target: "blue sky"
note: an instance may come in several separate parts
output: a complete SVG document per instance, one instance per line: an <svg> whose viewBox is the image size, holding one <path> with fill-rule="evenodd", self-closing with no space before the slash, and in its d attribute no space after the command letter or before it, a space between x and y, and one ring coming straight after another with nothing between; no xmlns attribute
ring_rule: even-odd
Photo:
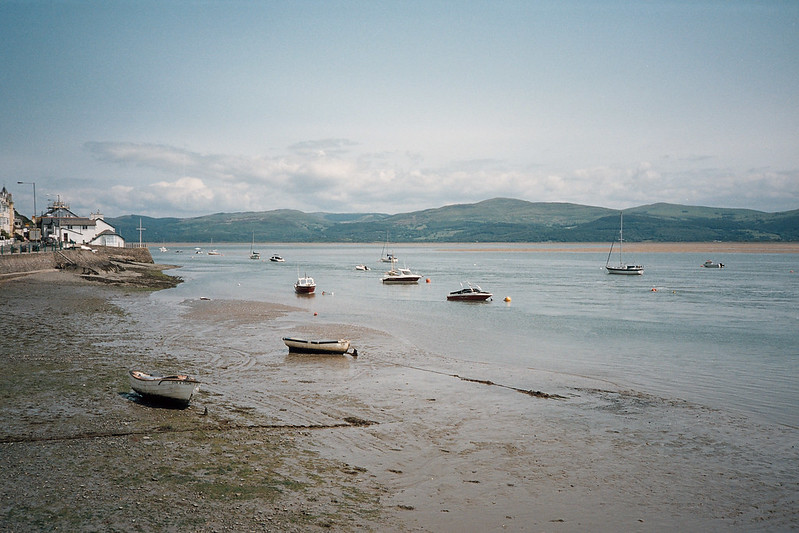
<svg viewBox="0 0 799 533"><path fill-rule="evenodd" d="M86 1L20 2L0 1L0 184L10 190L21 213L32 211L32 187L16 181L35 182L38 211L59 195L79 214L178 216L288 208L306 211L395 213L501 197L623 208L659 202L779 211L799 208L799 1L430 1Z"/></svg>

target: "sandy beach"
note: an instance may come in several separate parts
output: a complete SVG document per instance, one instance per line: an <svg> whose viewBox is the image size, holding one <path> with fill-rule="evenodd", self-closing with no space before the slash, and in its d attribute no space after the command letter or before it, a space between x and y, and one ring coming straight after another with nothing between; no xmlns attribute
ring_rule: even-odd
<svg viewBox="0 0 799 533"><path fill-rule="evenodd" d="M706 530L774 531L799 528L799 451L789 444L797 428L754 425L749 421L678 400L660 398L578 376L554 376L541 371L465 362L395 343L390 333L346 324L305 324L293 319L293 307L260 302L187 300L178 314L161 316L142 291L102 285L59 270L13 279L0 283L0 351L2 358L0 429L0 529L4 531L98 530L107 531L641 531ZM125 373L134 364L144 370L189 371L204 382L188 409L165 409L144 403L130 390ZM289 355L279 339L286 334L326 337L342 332L352 339L361 355L357 358ZM255 345L245 341L251 328L271 329L273 341ZM151 327L156 314L160 328Z"/></svg>

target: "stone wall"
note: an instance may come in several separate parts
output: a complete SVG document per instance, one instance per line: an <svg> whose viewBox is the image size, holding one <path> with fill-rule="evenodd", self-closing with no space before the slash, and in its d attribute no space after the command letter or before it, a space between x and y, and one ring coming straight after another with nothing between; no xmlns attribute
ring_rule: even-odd
<svg viewBox="0 0 799 533"><path fill-rule="evenodd" d="M108 269L111 260L125 262L154 263L148 248L122 248L97 246L92 248L95 252L78 249L72 249L50 252L0 255L0 275L29 272L58 268L63 268L68 266L91 269L96 271Z"/></svg>

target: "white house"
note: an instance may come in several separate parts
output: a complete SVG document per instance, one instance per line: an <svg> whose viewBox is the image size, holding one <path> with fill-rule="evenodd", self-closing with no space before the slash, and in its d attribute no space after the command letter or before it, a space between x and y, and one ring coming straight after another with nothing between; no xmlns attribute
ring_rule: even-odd
<svg viewBox="0 0 799 533"><path fill-rule="evenodd" d="M59 200L50 205L47 212L41 218L42 235L44 239L49 239L67 244L68 243L122 247L126 246L122 236L117 234L114 227L105 221L100 213L93 213L88 218L80 217L69 210L69 206Z"/></svg>
<svg viewBox="0 0 799 533"><path fill-rule="evenodd" d="M9 239L13 237L14 233L14 221L15 217L13 200L11 193L8 192L4 186L0 192L0 242L7 238Z"/></svg>

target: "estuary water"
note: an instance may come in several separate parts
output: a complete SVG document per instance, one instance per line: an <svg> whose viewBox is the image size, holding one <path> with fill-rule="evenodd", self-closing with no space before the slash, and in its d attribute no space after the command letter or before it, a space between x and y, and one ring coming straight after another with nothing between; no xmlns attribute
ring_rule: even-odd
<svg viewBox="0 0 799 533"><path fill-rule="evenodd" d="M158 292L151 297L165 306L200 297L280 303L301 309L290 320L350 324L384 331L416 350L465 361L534 369L562 377L581 376L672 400L682 400L748 417L757 422L799 428L799 254L728 253L710 257L695 253L635 253L628 258L645 266L644 276L613 276L605 273L606 252L596 245L488 244L399 245L392 248L400 263L423 276L418 286L386 286L379 281L389 264L378 262L381 245L329 244L257 244L262 260L249 260L250 245L216 245L221 255L195 254L194 245L167 245L168 251L150 250L156 263L181 266L169 272L186 280L176 288ZM491 302L479 303L447 302L446 295L468 280L495 294ZM299 298L292 289L298 273L316 278L316 295ZM700 268L707 258L726 264L724 269ZM272 253L286 258L283 264L268 261ZM354 270L359 262L367 265L371 271Z"/></svg>

